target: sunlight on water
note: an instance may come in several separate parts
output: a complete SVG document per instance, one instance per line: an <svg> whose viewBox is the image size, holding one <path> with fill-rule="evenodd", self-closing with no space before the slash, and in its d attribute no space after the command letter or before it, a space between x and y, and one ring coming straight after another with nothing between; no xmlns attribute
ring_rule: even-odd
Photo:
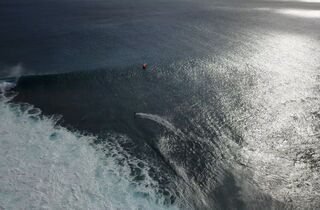
<svg viewBox="0 0 320 210"><path fill-rule="evenodd" d="M307 18L320 18L320 10L313 10L297 9L279 9L275 10L276 13L288 15L293 16Z"/></svg>
<svg viewBox="0 0 320 210"><path fill-rule="evenodd" d="M320 99L316 90L319 83L318 78L319 74L318 69L319 57L315 56L320 54L319 47L314 39L292 34L280 34L266 37L263 47L253 56L249 62L255 65L261 76L254 87L252 93L247 99L257 114L246 123L244 133L247 144L242 150L242 154L254 170L254 179L262 189L281 201L292 202L302 202L297 204L302 206L306 203L313 205L319 202L320 181L318 176L319 170L320 151L317 127L319 120L315 116L319 111L318 106ZM305 46L314 46L312 48Z"/></svg>
<svg viewBox="0 0 320 210"><path fill-rule="evenodd" d="M312 3L320 3L320 0L295 0L295 2L299 2ZM280 0L286 2L288 1L293 2L290 0Z"/></svg>

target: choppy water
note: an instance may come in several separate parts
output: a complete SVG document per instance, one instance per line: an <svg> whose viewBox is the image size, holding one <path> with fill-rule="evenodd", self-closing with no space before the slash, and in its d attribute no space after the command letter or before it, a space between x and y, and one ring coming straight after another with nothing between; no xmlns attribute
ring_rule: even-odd
<svg viewBox="0 0 320 210"><path fill-rule="evenodd" d="M320 209L319 75L320 67L320 2L314 1L138 1L48 1L5 1L0 3L0 27L6 29L0 35L0 76L15 79L1 79L0 124L0 207L6 209L28 208L61 209L285 209ZM150 64L147 71L140 69L143 62Z"/></svg>

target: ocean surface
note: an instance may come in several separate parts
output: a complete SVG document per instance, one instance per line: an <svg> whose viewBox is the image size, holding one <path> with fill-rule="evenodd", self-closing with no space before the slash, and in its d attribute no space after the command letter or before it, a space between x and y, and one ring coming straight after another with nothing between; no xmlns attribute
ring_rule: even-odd
<svg viewBox="0 0 320 210"><path fill-rule="evenodd" d="M320 209L320 0L88 0L0 0L0 209L184 209L215 210L244 209ZM142 69L143 62L148 64L147 70Z"/></svg>

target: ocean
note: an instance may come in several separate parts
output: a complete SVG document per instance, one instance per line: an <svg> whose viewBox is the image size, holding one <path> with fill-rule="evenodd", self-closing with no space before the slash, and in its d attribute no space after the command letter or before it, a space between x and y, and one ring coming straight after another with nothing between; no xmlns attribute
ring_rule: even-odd
<svg viewBox="0 0 320 210"><path fill-rule="evenodd" d="M222 209L320 209L320 106L320 1L314 0L291 1L261 0L134 0L0 0L0 209ZM147 70L141 69L144 63L148 64Z"/></svg>

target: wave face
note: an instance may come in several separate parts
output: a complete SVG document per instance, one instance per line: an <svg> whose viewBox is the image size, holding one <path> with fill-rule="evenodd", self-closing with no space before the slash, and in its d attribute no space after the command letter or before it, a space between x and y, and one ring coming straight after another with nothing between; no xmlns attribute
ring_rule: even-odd
<svg viewBox="0 0 320 210"><path fill-rule="evenodd" d="M302 71L303 59L278 64L273 58L263 65L251 65L209 58L175 63L170 66L162 66L146 71L134 69L114 69L106 71L82 72L41 76L28 76L20 78L14 90L20 93L13 100L14 104L27 102L41 108L42 112L47 116L61 114L63 118L59 125L72 128L99 136L95 143L110 143L110 133L125 134L126 141L115 140L131 159L144 160L150 167L148 174L154 182L159 185L159 195L169 194L164 203L178 204L182 202L192 209L298 209L304 206L313 209L319 207L319 163L318 124L319 120L318 111L319 94L317 90L318 84L317 60L307 59L311 70ZM280 37L265 40L267 49L278 51L273 47L284 41ZM253 63L263 57L266 59L267 50L251 58ZM293 47L307 55L308 50L298 43ZM300 37L301 44L310 40ZM299 37L292 37L293 41L299 39Z"/></svg>
<svg viewBox="0 0 320 210"><path fill-rule="evenodd" d="M1 118L0 125L0 187L0 209L7 209L178 209L176 205L165 205L165 199L157 193L158 185L148 174L149 167L146 162L135 158L126 153L117 142L125 142L129 139L125 135L109 134L108 139L99 145L92 143L97 141L97 137L78 133L57 125L54 117L41 116L41 111L28 104L18 104L9 103L8 92L4 91L15 85L11 82L1 82L0 114ZM133 177L132 168L140 171Z"/></svg>

